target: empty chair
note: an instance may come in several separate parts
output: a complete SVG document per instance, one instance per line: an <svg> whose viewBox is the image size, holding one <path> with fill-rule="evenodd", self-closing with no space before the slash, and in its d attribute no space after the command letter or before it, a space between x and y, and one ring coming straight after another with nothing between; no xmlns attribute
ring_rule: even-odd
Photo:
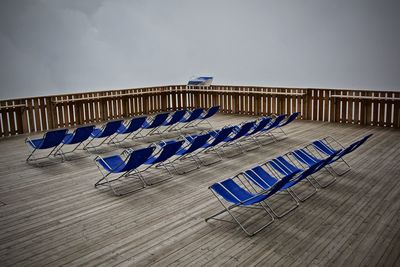
<svg viewBox="0 0 400 267"><path fill-rule="evenodd" d="M168 126L163 132L163 133L167 131L173 131L174 129L178 124L184 117L187 111L185 110L178 110L174 112L173 112L168 121L167 119L163 124L163 126Z"/></svg>
<svg viewBox="0 0 400 267"><path fill-rule="evenodd" d="M249 121L251 122L247 122L240 126L236 126L233 133L224 140L224 144L220 147L223 148L230 145L236 145L239 149L239 154L243 152L243 148L240 142L241 139L246 137L246 133L247 135L255 125L255 121Z"/></svg>
<svg viewBox="0 0 400 267"><path fill-rule="evenodd" d="M147 133L147 135L151 135L155 133L156 131L158 134L162 134L161 133L158 129L165 123L169 115L169 113L158 113L160 114L156 114L151 120L152 121L148 121L148 119L143 123L142 127L143 129L147 129L151 130Z"/></svg>
<svg viewBox="0 0 400 267"><path fill-rule="evenodd" d="M279 126L282 121L286 118L286 114L282 114L282 115L277 116L274 120L263 129L262 129L254 136L258 137L266 134L270 136L274 141L278 141L277 140L273 134L272 135L272 130Z"/></svg>
<svg viewBox="0 0 400 267"><path fill-rule="evenodd" d="M96 187L104 185L109 187L115 195L120 196L143 188L147 185L143 177L138 168L146 162L152 154L155 149L154 145L146 148L129 151L128 156L124 158L120 155L115 155L107 157L103 157L97 156L94 160L102 176L95 184L95 188ZM142 187L138 189L131 190L123 193L118 192L116 188L113 185L113 183L119 180L123 177L126 177L130 175L135 175L139 178L142 183ZM112 175L116 175L116 177L112 177Z"/></svg>
<svg viewBox="0 0 400 267"><path fill-rule="evenodd" d="M31 139L30 137L26 138L25 141L26 144L31 151L26 160L27 163L31 163L36 162L36 161L41 159L50 158L51 155L55 156L55 152L57 147L61 144L66 135L68 130L66 129L57 129L59 130L55 130L46 132L42 138ZM51 149L49 153L44 156L40 157L35 157L34 155L37 150L44 150L47 149Z"/></svg>
<svg viewBox="0 0 400 267"><path fill-rule="evenodd" d="M271 189L280 179L273 176L265 170L262 166L259 165L243 172L242 171L242 175L254 185L258 188L258 191L267 191ZM283 212L279 214L269 205L268 206L276 217L280 218L284 216L298 207L299 203L296 198L290 190L288 190L291 185L290 183L285 183L280 190L288 193L291 198L295 203L295 205L288 208ZM289 180L288 181L292 179L296 174L300 172L300 169L289 174L290 178L285 178Z"/></svg>
<svg viewBox="0 0 400 267"><path fill-rule="evenodd" d="M222 160L222 157L218 150L219 147L223 142L233 131L234 127L232 125L231 127L227 127L220 130L214 135L212 139L205 143L201 148L195 155L203 165L207 166L213 164ZM199 155L201 153L208 153L210 152L214 152L218 156L217 160L212 161L210 162L206 162L201 159ZM190 141L196 137L194 136L186 136L185 138Z"/></svg>
<svg viewBox="0 0 400 267"><path fill-rule="evenodd" d="M275 129L279 129L285 136L287 136L286 132L282 129L282 127L287 125L295 120L298 116L299 114L300 116L300 112L295 112L293 113L280 123Z"/></svg>
<svg viewBox="0 0 400 267"><path fill-rule="evenodd" d="M290 153L302 166L311 167L319 163L319 167L315 170L317 171L323 167L327 164L320 164L326 160L317 158L304 149L298 149L291 152ZM333 175L329 175L332 177L331 181L325 184L321 184L318 180L314 178L314 179L320 187L324 188L330 185L336 181L336 179ZM337 154L341 151L337 151L333 154Z"/></svg>
<svg viewBox="0 0 400 267"><path fill-rule="evenodd" d="M209 118L213 116L219 111L220 107L221 106L214 106L210 108L209 108L206 113L198 118L198 122L196 122L191 126L198 126L203 123L207 123L211 128L213 128L211 124L208 120Z"/></svg>
<svg viewBox="0 0 400 267"><path fill-rule="evenodd" d="M325 138L320 140L314 141L311 145L307 146L308 148L312 147L316 151L318 152L321 157L326 156L330 156L336 153L338 156L334 157L330 163L330 169L336 174L340 176L344 175L346 173L351 170L351 166L348 163L344 158L344 156L350 153L359 147L367 141L373 134L369 134L353 142L349 146L345 147L333 138L329 136ZM331 163L341 163L345 164L346 168L343 172L339 172L335 170ZM334 148L333 143L334 143L341 148Z"/></svg>
<svg viewBox="0 0 400 267"><path fill-rule="evenodd" d="M194 162L195 166L196 167L179 173L186 173L195 169L200 168L200 166L196 159L196 154L192 153L199 149L207 142L210 137L209 133L206 134L196 136L193 140L184 146L183 146L177 151L175 155L176 157L168 163L172 164L176 161L179 160L181 161L187 158L189 158ZM165 143L161 145L164 146L173 141L171 140L172 141L164 142Z"/></svg>
<svg viewBox="0 0 400 267"><path fill-rule="evenodd" d="M209 188L216 198L217 198L224 208L223 210L205 219L206 222L211 219L223 221L227 221L216 217L226 212L228 212L233 219L247 235L252 236L260 231L269 225L274 221L274 217L272 215L264 205L263 202L276 193L280 191L285 184L290 181L293 175L289 175L278 181L268 190L257 193L252 193L238 185L234 180L236 178L230 178L212 185ZM239 218L233 214L232 210L237 208L251 208L260 209L266 212L270 220L254 231L250 231L244 224L240 222Z"/></svg>
<svg viewBox="0 0 400 267"><path fill-rule="evenodd" d="M95 126L93 125L90 125L86 126L82 126L76 129L75 129L73 133L67 133L63 140L61 146L59 146L55 153L56 154L60 154L62 155L64 159L68 159L65 155L72 153L77 150L79 146L83 144L86 140L88 140ZM69 151L65 152L62 148L66 145L75 145L73 149Z"/></svg>
<svg viewBox="0 0 400 267"><path fill-rule="evenodd" d="M175 141L169 142L162 147L160 149L158 152L150 156L143 164L148 166L144 169L141 171L143 172L148 169L152 167L158 168L162 167L166 169L170 176L162 179L160 179L156 182L150 183L146 183L150 185L158 183L164 181L173 177L173 175L171 171L168 167L170 164L176 173L177 172L173 164L170 163L170 158L171 158L176 155L177 151L181 148L184 141L182 140L180 141Z"/></svg>
<svg viewBox="0 0 400 267"><path fill-rule="evenodd" d="M246 141L255 143L258 145L254 148L261 147L262 145L255 137L255 135L258 133L268 125L271 121L272 120L271 117L262 117L258 122L248 133L244 135L245 137L244 141L246 142ZM250 149L245 150L248 151L252 149Z"/></svg>
<svg viewBox="0 0 400 267"><path fill-rule="evenodd" d="M100 128L94 128L91 134L91 138L92 138L84 147L84 149L87 149L90 153L89 148L93 148L98 154L98 152L96 148L100 146L110 139L117 131L123 122L123 120L116 120L108 122ZM103 139L100 143L96 145L92 145L92 142L96 139L100 139L98 138L103 138Z"/></svg>
<svg viewBox="0 0 400 267"><path fill-rule="evenodd" d="M197 108L195 109L187 112L187 116L183 118L180 122L181 124L185 124L178 129L181 129L185 128L190 127L190 126L194 121L201 117L204 111L204 109L202 108Z"/></svg>
<svg viewBox="0 0 400 267"><path fill-rule="evenodd" d="M111 137L110 142L117 143L115 144L121 143L127 139L127 138L132 137L132 138L139 134L142 129L142 126L146 119L145 115L140 117L134 117L130 120L128 124L121 124L119 128L117 130L117 134ZM122 139L118 139L118 135L119 137L121 135L125 135Z"/></svg>

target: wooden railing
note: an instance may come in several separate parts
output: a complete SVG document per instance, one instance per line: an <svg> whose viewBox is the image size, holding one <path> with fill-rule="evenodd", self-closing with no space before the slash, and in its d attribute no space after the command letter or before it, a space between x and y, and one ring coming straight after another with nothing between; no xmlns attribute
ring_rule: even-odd
<svg viewBox="0 0 400 267"><path fill-rule="evenodd" d="M208 108L215 105L220 105L222 113L251 115L258 116L273 114L291 113L297 111L301 112L301 119L309 120L400 128L400 92L350 90L338 89L282 88L242 86L228 86L216 85L208 87L201 87L189 88L184 85L114 90L107 91L25 98L5 100L0 101L0 115L1 128L0 137L45 131L51 129L65 127L72 127L85 124L103 122L109 120L178 109L201 107Z"/></svg>

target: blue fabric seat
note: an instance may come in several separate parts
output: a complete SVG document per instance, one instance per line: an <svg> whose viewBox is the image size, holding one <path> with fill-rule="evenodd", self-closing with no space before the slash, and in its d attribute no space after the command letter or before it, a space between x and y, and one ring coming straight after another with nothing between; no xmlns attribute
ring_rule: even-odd
<svg viewBox="0 0 400 267"><path fill-rule="evenodd" d="M140 117L134 117L130 120L128 124L126 124L122 123L117 130L116 134L111 137L110 142L114 143L115 144L119 144L126 140L126 139L130 137L134 138L138 133L139 135L142 129L142 126L146 120L146 116L142 116ZM117 138L121 135L126 135L121 139Z"/></svg>
<svg viewBox="0 0 400 267"><path fill-rule="evenodd" d="M95 183L95 187L105 185L110 187L114 194L118 196L132 192L137 190L137 189L122 193L118 192L116 188L112 184L123 177L129 176L133 172L141 181L143 185L142 188L146 187L146 183L138 168L146 162L155 150L155 146L151 146L145 148L129 151L128 156L124 158L120 155L116 155L105 157L96 156L95 161L97 166L103 177ZM115 178L109 179L110 174L120 174Z"/></svg>
<svg viewBox="0 0 400 267"><path fill-rule="evenodd" d="M64 159L68 159L65 155L72 153L78 149L84 142L88 140L92 133L95 126L93 125L85 125L87 126L82 126L75 129L73 133L67 133L62 142L61 146L59 146L55 153L55 154L59 154L63 156ZM76 145L72 150L68 151L64 151L63 148L66 145Z"/></svg>
<svg viewBox="0 0 400 267"><path fill-rule="evenodd" d="M196 127L203 123L207 123L212 129L212 126L208 119L213 116L219 111L220 107L221 106L213 106L207 110L207 112L200 114L202 115L198 118L198 122L191 125Z"/></svg>
<svg viewBox="0 0 400 267"><path fill-rule="evenodd" d="M94 128L91 134L91 140L83 147L89 152L90 152L88 148L93 149L98 153L99 152L95 149L98 147L102 145L107 141L115 134L117 133L117 131L122 124L124 120L113 120L115 121L110 121L108 122L100 128ZM98 138L103 138L103 139L100 143L96 145L92 145L92 142L96 139L100 139Z"/></svg>
<svg viewBox="0 0 400 267"><path fill-rule="evenodd" d="M31 139L29 137L25 139L25 142L28 147L31 151L26 160L26 162L30 163L35 162L40 159L42 159L49 158L51 155L56 156L55 152L57 147L62 143L67 134L68 129L57 129L59 130L55 130L46 132L42 138ZM34 156L35 152L38 150L50 149L51 147L52 149L49 153L44 156L38 158Z"/></svg>

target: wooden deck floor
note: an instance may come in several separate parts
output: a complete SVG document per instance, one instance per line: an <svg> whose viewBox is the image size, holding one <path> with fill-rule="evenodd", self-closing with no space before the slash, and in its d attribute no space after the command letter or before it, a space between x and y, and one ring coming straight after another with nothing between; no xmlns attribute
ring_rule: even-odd
<svg viewBox="0 0 400 267"><path fill-rule="evenodd" d="M318 265L349 266L400 265L400 134L398 130L302 121L297 121L287 126L288 138L247 153L184 175L177 175L174 179L123 197L115 197L108 192L96 190L93 186L99 174L92 157L40 168L30 166L25 163L27 152L22 136L0 140L0 262L2 266L85 265L132 265L137 266L156 265L160 266L239 265L294 265L301 266ZM207 223L203 219L220 209L220 205L207 188L211 183L230 176L262 160L276 156L310 140L330 135L347 144L354 139L367 133L375 133L368 143L347 158L353 169L328 188L321 190L292 213L278 220L252 238L247 237L236 225L216 221ZM218 115L211 121L216 128L223 125L239 122L250 118L241 116Z"/></svg>

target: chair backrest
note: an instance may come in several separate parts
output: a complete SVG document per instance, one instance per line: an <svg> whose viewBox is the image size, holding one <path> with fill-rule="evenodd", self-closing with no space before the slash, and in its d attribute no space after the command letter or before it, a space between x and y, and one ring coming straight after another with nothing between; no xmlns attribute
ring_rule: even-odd
<svg viewBox="0 0 400 267"><path fill-rule="evenodd" d="M155 146L151 146L144 148L131 151L125 164L122 169L118 170L118 172L123 172L135 169L141 165L151 156L155 149Z"/></svg>
<svg viewBox="0 0 400 267"><path fill-rule="evenodd" d="M164 148L163 149L159 156L158 156L154 162L152 162L153 164L157 163L162 162L175 155L175 154L181 147L184 142L182 139L181 141L177 141L171 142L162 147Z"/></svg>
<svg viewBox="0 0 400 267"><path fill-rule="evenodd" d="M172 125L176 123L177 123L182 120L185 115L187 111L185 110L178 110L176 111L175 111L172 115L170 120L163 125L165 125L170 126L168 125Z"/></svg>
<svg viewBox="0 0 400 267"><path fill-rule="evenodd" d="M271 121L271 117L263 117L256 126L249 134L254 134L265 128Z"/></svg>
<svg viewBox="0 0 400 267"><path fill-rule="evenodd" d="M158 127L164 123L167 119L169 115L169 113L160 113L156 115L155 115L154 119L147 128L154 128Z"/></svg>
<svg viewBox="0 0 400 267"><path fill-rule="evenodd" d="M68 144L73 144L80 143L88 139L90 136L95 126L93 125L87 125L89 126L84 126L80 127L75 130L73 135L71 139L69 140L67 140Z"/></svg>
<svg viewBox="0 0 400 267"><path fill-rule="evenodd" d="M190 116L186 119L182 121L184 122L190 122L197 119L201 116L204 111L204 109L202 108L198 108L191 111Z"/></svg>
<svg viewBox="0 0 400 267"><path fill-rule="evenodd" d="M285 114L280 114L282 115L278 115L274 120L268 127L268 129L270 129L278 127L281 122L285 119L287 115Z"/></svg>
<svg viewBox="0 0 400 267"><path fill-rule="evenodd" d="M273 186L277 181L278 179L272 176L265 170L260 166L257 166L249 170L247 170L243 173L246 178L259 187L264 190L266 190Z"/></svg>
<svg viewBox="0 0 400 267"><path fill-rule="evenodd" d="M295 120L300 113L301 112L295 112L293 113L288 117L286 121L285 121L281 124L278 126L280 127L284 126L290 123Z"/></svg>
<svg viewBox="0 0 400 267"><path fill-rule="evenodd" d="M280 173L285 176L290 174L296 171L301 170L295 166L287 161L283 156L280 156L276 158L269 161L268 163L276 170Z"/></svg>
<svg viewBox="0 0 400 267"><path fill-rule="evenodd" d="M314 164L319 162L321 160L319 160L309 153L303 149L298 149L291 152L291 154L300 162L309 166L314 165Z"/></svg>
<svg viewBox="0 0 400 267"><path fill-rule="evenodd" d="M239 202L244 201L253 197L254 195L249 192L238 185L233 179L229 178L221 182L213 184L210 188L224 199L229 202L236 204L241 203Z"/></svg>
<svg viewBox="0 0 400 267"><path fill-rule="evenodd" d="M314 148L323 153L327 155L330 155L334 153L336 151L329 145L328 145L326 141L320 140L316 140L318 141L315 141L311 144L315 147Z"/></svg>
<svg viewBox="0 0 400 267"><path fill-rule="evenodd" d="M144 116L140 117L135 117L131 119L128 126L126 127L121 126L118 130L119 133L131 133L136 131L141 128L146 119L146 117Z"/></svg>
<svg viewBox="0 0 400 267"><path fill-rule="evenodd" d="M117 132L118 129L121 125L123 121L124 120L116 120L108 122L107 122L105 126L102 130L101 134L98 136L96 137L107 137L112 135Z"/></svg>
<svg viewBox="0 0 400 267"><path fill-rule="evenodd" d="M38 148L43 149L54 147L59 145L63 140L67 133L68 129L59 129L57 130L49 131L44 134L43 140L41 144Z"/></svg>
<svg viewBox="0 0 400 267"><path fill-rule="evenodd" d="M210 146L214 146L220 143L228 137L232 132L234 128L234 126L230 126L232 127L227 127L222 129L214 136L214 140L211 142ZM210 135L213 136L211 133L212 133L211 131Z"/></svg>
<svg viewBox="0 0 400 267"><path fill-rule="evenodd" d="M214 106L210 108L209 108L207 112L201 119L206 119L211 117L217 113L219 111L220 107L221 106Z"/></svg>
<svg viewBox="0 0 400 267"><path fill-rule="evenodd" d="M238 131L235 135L231 140L232 141L244 136L245 135L254 127L255 123L255 121L251 121L242 125Z"/></svg>
<svg viewBox="0 0 400 267"><path fill-rule="evenodd" d="M210 134L205 134L196 136L192 142L191 143L190 147L186 150L185 154L187 154L192 152L202 147L207 141L210 137Z"/></svg>
<svg viewBox="0 0 400 267"><path fill-rule="evenodd" d="M291 180L301 171L299 170L297 170L291 173L292 174L287 175L280 180L277 181L271 188L267 195L267 197L268 197L274 194L279 191Z"/></svg>

